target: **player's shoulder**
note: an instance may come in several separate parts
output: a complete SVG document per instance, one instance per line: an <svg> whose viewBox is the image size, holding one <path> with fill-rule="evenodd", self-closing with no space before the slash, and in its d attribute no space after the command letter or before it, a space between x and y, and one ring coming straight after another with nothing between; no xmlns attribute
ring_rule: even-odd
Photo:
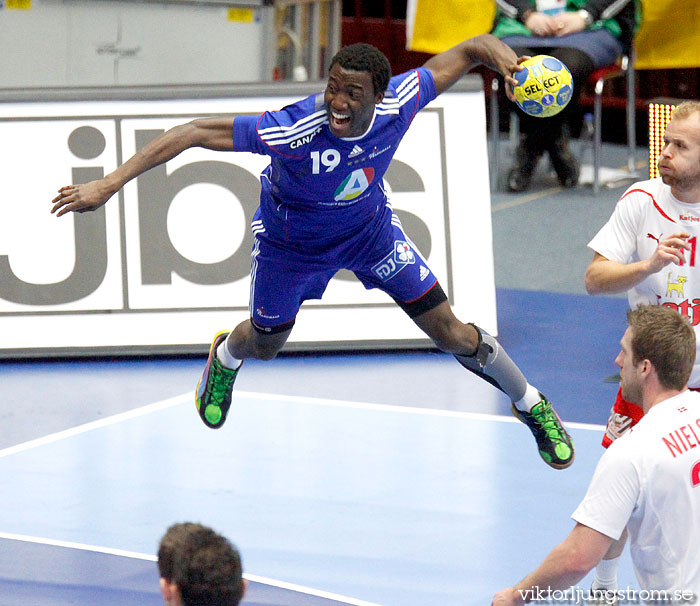
<svg viewBox="0 0 700 606"><path fill-rule="evenodd" d="M620 202L643 204L661 200L665 195L669 187L665 185L660 177L657 178L635 182L624 192L619 201Z"/></svg>
<svg viewBox="0 0 700 606"><path fill-rule="evenodd" d="M610 444L603 454L599 462L600 472L610 474L614 477L619 478L622 473L636 475L639 461L639 454L644 451L645 445L645 441L639 431L637 436L633 437L632 433L628 431ZM636 425L634 429L638 429Z"/></svg>
<svg viewBox="0 0 700 606"><path fill-rule="evenodd" d="M636 182L629 187L620 198L616 207L616 211L642 215L649 214L664 216L666 219L671 220L668 214L670 187L664 184L660 177L659 178Z"/></svg>
<svg viewBox="0 0 700 606"><path fill-rule="evenodd" d="M318 93L273 111L265 112L258 123L258 134L265 143L273 147L281 148L286 147L293 149L308 142L315 137L327 121L327 114L323 100L323 93Z"/></svg>
<svg viewBox="0 0 700 606"><path fill-rule="evenodd" d="M654 405L627 434L631 439L625 442L628 449L646 450L649 438L656 440L659 435L665 435L671 430L693 422L697 417L697 412L700 408L700 393L687 389Z"/></svg>
<svg viewBox="0 0 700 606"><path fill-rule="evenodd" d="M656 428L643 416L639 423L635 424L632 428L610 444L604 454L607 458L607 464L614 466L626 466L630 465L634 467L648 449L650 434L656 434Z"/></svg>
<svg viewBox="0 0 700 606"><path fill-rule="evenodd" d="M391 78L383 99L378 106L378 112L396 113L401 110L413 106L409 103L420 94L425 95L424 89L428 88L428 84L434 86L432 82L432 74L425 68L416 68L403 73L396 75Z"/></svg>
<svg viewBox="0 0 700 606"><path fill-rule="evenodd" d="M426 78L432 79L432 74L427 68L423 67L414 68L400 74L395 75L390 78L389 84L387 92L392 93L398 93L408 86L419 85L421 81L425 82Z"/></svg>
<svg viewBox="0 0 700 606"><path fill-rule="evenodd" d="M266 125L272 123L287 126L293 126L298 123L303 123L318 117L325 117L325 106L323 100L323 93L317 93L274 110L268 111L262 116L261 125Z"/></svg>

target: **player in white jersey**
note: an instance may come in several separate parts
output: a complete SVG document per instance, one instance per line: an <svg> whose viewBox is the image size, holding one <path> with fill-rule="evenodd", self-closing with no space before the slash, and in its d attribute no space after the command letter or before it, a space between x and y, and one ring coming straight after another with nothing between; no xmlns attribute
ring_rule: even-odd
<svg viewBox="0 0 700 606"><path fill-rule="evenodd" d="M306 299L321 298L329 280L340 269L352 270L367 288L378 288L389 294L441 350L454 354L460 364L509 395L512 413L531 429L544 462L557 469L567 468L574 460L573 443L547 398L531 385L494 338L473 324L464 324L455 317L439 283L391 211L382 178L398 145L417 112L480 62L503 74L510 86L516 83L511 74L521 69L514 51L488 33L470 39L428 60L422 67L392 78L387 58L371 44L357 44L341 49L332 59L325 91L261 116L213 117L174 127L147 144L121 166L101 180L60 188L52 209L59 216L71 211L82 212L100 207L130 179L194 146L223 151L247 151L271 156L271 164L261 175L261 203L253 221L254 244L251 256L251 317L233 329L216 334L195 398L201 420L210 428L221 427L230 408L233 384L244 358L269 360L278 353L290 335L299 308Z"/></svg>
<svg viewBox="0 0 700 606"><path fill-rule="evenodd" d="M700 102L684 102L676 108L666 129L663 149L658 160L660 178L633 184L623 195L610 219L588 245L596 252L586 274L586 288L590 294L606 294L627 291L630 309L642 304L657 304L676 310L689 319L696 332L700 334L700 256L697 251L700 238ZM643 413L640 407L626 400L618 390L603 440L605 447L639 421ZM615 546L597 569L593 588L615 589L618 558L624 545L624 534L621 542ZM688 385L693 389L700 389L700 356L698 356Z"/></svg>
<svg viewBox="0 0 700 606"><path fill-rule="evenodd" d="M551 592L565 590L579 581L595 566L627 527L629 534L633 566L642 591L632 596L627 589L610 596L631 602L649 598L692 603L700 596L700 459L700 394L688 390L686 385L694 363L696 350L695 333L686 318L664 306L647 305L628 311L628 327L621 341L621 350L616 360L620 370L623 397L641 406L645 415L636 427L611 445L599 462L584 499L571 516L577 522L569 536L546 557L540 566L516 585L496 593L492 604L499 606L516 605L553 596Z"/></svg>

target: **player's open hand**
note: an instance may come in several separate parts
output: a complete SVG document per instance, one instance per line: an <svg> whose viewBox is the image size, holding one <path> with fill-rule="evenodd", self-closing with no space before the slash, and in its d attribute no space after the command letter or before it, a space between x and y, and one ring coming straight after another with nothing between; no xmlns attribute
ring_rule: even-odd
<svg viewBox="0 0 700 606"><path fill-rule="evenodd" d="M676 232L665 238L659 238L657 247L649 261L649 268L652 273L656 273L671 263L678 265L682 265L685 261L685 250L692 251L691 245L688 241L690 234L686 232Z"/></svg>
<svg viewBox="0 0 700 606"><path fill-rule="evenodd" d="M514 93L514 88L518 83L514 76L518 72L524 69L521 64L524 61L532 57L528 55L518 57L516 65L509 74L504 74L505 92L508 99L512 102L517 102Z"/></svg>
<svg viewBox="0 0 700 606"><path fill-rule="evenodd" d="M58 195L52 200L53 206L50 213L61 216L69 212L81 212L93 211L104 205L113 194L105 185L103 180L97 180L79 185L70 185L62 187L58 190Z"/></svg>
<svg viewBox="0 0 700 606"><path fill-rule="evenodd" d="M524 602L521 593L516 590L511 586L496 593L492 601L492 606L521 606Z"/></svg>

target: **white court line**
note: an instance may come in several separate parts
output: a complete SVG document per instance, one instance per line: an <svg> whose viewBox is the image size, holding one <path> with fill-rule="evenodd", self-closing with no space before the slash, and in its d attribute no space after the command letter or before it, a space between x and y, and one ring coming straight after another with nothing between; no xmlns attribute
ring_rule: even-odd
<svg viewBox="0 0 700 606"><path fill-rule="evenodd" d="M406 414L410 414L509 423L521 423L511 416L427 408L371 403L258 392L235 391L233 395L253 399L301 404L306 404ZM0 450L0 458L5 457L111 425L182 404L191 401L193 393L189 392L171 398L55 433ZM606 426L585 423L565 422L566 427L585 430L604 431Z"/></svg>
<svg viewBox="0 0 700 606"><path fill-rule="evenodd" d="M158 561L156 556L130 551L96 546L74 542L65 541L19 534L0 532L0 539L46 545L66 548L93 552L151 561Z"/></svg>
<svg viewBox="0 0 700 606"><path fill-rule="evenodd" d="M313 589L299 585L271 579L255 575L247 574L242 575L248 580L259 583L310 595L341 602L354 606L380 606L379 604L360 600L338 594Z"/></svg>
<svg viewBox="0 0 700 606"><path fill-rule="evenodd" d="M148 561L157 562L157 556L130 551L66 541L10 533L0 532L0 539L11 540L30 543L46 545L92 552ZM244 573L243 577L251 581L275 587L337 601L353 606L381 606L378 604L360 600L295 584L250 574Z"/></svg>
<svg viewBox="0 0 700 606"><path fill-rule="evenodd" d="M51 434L0 450L0 458L15 454L64 439L134 418L181 404L192 398L192 393L177 396L128 411L76 426L72 428Z"/></svg>
<svg viewBox="0 0 700 606"><path fill-rule="evenodd" d="M423 415L509 423L521 423L515 417L502 415L417 407L360 402L302 396L282 395L269 393L237 391L233 393L253 399L268 400L282 400L292 403L301 403L324 406L352 408L397 413ZM564 422L565 426L577 429L597 431L606 429L605 425L571 422Z"/></svg>

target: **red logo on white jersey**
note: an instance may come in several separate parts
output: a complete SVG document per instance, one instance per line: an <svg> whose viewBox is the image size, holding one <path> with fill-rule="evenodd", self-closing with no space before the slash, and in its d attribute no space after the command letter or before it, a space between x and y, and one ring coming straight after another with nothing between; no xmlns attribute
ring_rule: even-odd
<svg viewBox="0 0 700 606"><path fill-rule="evenodd" d="M677 304L669 301L662 303L663 307L668 307L680 313L690 320L691 324L697 327L700 323L700 298L695 298L691 300L687 299L678 303ZM660 301L661 297L657 295L657 299Z"/></svg>
<svg viewBox="0 0 700 606"><path fill-rule="evenodd" d="M693 466L691 470L691 483L694 488L700 486L700 461L697 461Z"/></svg>

